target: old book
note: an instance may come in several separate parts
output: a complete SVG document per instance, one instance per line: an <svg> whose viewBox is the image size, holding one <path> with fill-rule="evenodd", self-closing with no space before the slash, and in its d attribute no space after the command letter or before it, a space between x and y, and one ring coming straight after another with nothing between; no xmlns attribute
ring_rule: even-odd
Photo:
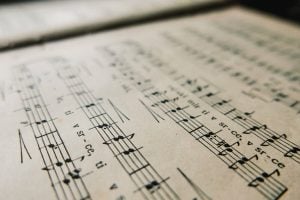
<svg viewBox="0 0 300 200"><path fill-rule="evenodd" d="M196 200L225 199L266 200L285 199L290 200L299 199L300 145L300 94L299 90L300 78L299 60L300 48L300 29L296 25L238 6L234 6L191 16L158 21L56 41L0 53L1 69L0 77L1 147L1 199L111 199L115 200L136 199L191 199Z"/></svg>

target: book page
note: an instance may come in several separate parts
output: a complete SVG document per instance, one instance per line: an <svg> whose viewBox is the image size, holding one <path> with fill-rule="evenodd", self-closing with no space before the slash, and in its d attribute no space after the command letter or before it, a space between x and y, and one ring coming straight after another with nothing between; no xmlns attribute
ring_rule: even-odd
<svg viewBox="0 0 300 200"><path fill-rule="evenodd" d="M216 3L224 2L224 0L146 0L142 1L138 0L91 0L59 1L54 1L40 2L6 5L0 7L0 48L2 48L20 43L24 43L34 41L38 41L42 39L47 38L63 36L67 34L78 33L85 33L91 30L98 29L113 25L132 21L166 13L181 10L190 9Z"/></svg>
<svg viewBox="0 0 300 200"><path fill-rule="evenodd" d="M177 199L204 200L217 199L272 200L279 199L290 200L299 198L300 146L299 62L300 30L294 25L238 7L211 13L116 30L0 54L1 66L0 81L1 139L1 199L111 199L115 200L134 199Z"/></svg>

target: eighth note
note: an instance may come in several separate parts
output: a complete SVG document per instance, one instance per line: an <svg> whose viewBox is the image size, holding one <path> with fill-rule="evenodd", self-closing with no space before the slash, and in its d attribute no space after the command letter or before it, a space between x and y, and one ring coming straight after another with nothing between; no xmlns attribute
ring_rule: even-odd
<svg viewBox="0 0 300 200"><path fill-rule="evenodd" d="M238 160L228 167L231 169L235 169L233 170L238 169L238 166L235 164L240 163L238 164L243 165L249 161L255 158L257 161L258 159L258 157L256 153L255 155L249 158L243 157L239 160Z"/></svg>
<svg viewBox="0 0 300 200"><path fill-rule="evenodd" d="M286 139L287 138L286 134L283 134L279 136L272 135L271 138L270 138L266 140L262 143L261 142L261 146L268 146L281 138Z"/></svg>
<svg viewBox="0 0 300 200"><path fill-rule="evenodd" d="M289 151L284 154L285 157L293 157L295 153L296 155L299 151L300 153L300 148L296 147L293 147L293 148L289 150Z"/></svg>
<svg viewBox="0 0 300 200"><path fill-rule="evenodd" d="M226 148L217 154L223 156L227 155L227 152L231 152L229 153L233 152L232 148L231 147L235 145L239 146L240 144L238 141L230 145L226 143L224 145L222 145Z"/></svg>
<svg viewBox="0 0 300 200"><path fill-rule="evenodd" d="M267 129L267 125L263 125L261 126L254 126L242 132L244 134L249 134L258 130L262 130L260 129L265 130Z"/></svg>
<svg viewBox="0 0 300 200"><path fill-rule="evenodd" d="M269 174L265 172L262 173L261 176L256 177L256 178L249 183L248 186L252 187L256 187L260 185L261 182L262 184L265 180L266 179L270 177L274 174L277 174L275 175L280 176L280 173L278 169L275 170L271 173Z"/></svg>

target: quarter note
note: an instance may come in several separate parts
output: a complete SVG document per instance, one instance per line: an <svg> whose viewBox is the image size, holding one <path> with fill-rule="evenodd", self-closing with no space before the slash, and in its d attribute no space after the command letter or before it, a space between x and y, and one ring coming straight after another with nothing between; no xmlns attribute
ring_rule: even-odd
<svg viewBox="0 0 300 200"><path fill-rule="evenodd" d="M243 113L247 116L250 116L251 118L252 113L253 115L255 111L251 111L253 112L247 112Z"/></svg>
<svg viewBox="0 0 300 200"><path fill-rule="evenodd" d="M70 179L67 178L66 177L63 181L64 184L68 185L70 183Z"/></svg>
<svg viewBox="0 0 300 200"><path fill-rule="evenodd" d="M43 123L46 123L48 121L46 120L43 120L35 122L38 126L39 125Z"/></svg>
<svg viewBox="0 0 300 200"><path fill-rule="evenodd" d="M127 155L131 155L129 154L136 152L134 151L138 151L143 147L140 147L136 149L131 148L127 148L129 149L122 152L119 154L118 155L122 154Z"/></svg>
<svg viewBox="0 0 300 200"><path fill-rule="evenodd" d="M163 100L160 102L164 104L169 102L169 100L167 99Z"/></svg>
<svg viewBox="0 0 300 200"><path fill-rule="evenodd" d="M151 93L151 95L156 96L158 96L160 94L157 90L156 92Z"/></svg>
<svg viewBox="0 0 300 200"><path fill-rule="evenodd" d="M230 100L223 100L221 101L216 103L211 106L213 106L217 105L221 106L225 104L230 102Z"/></svg>
<svg viewBox="0 0 300 200"><path fill-rule="evenodd" d="M48 147L54 149L52 148L57 148L57 145L51 144L47 145Z"/></svg>
<svg viewBox="0 0 300 200"><path fill-rule="evenodd" d="M84 107L88 108L96 105L93 103L87 105Z"/></svg>
<svg viewBox="0 0 300 200"><path fill-rule="evenodd" d="M208 97L210 97L214 95L214 94L210 92L205 95Z"/></svg>
<svg viewBox="0 0 300 200"><path fill-rule="evenodd" d="M99 125L96 127L103 129L109 128L111 125L109 125L106 123Z"/></svg>
<svg viewBox="0 0 300 200"><path fill-rule="evenodd" d="M145 188L151 192L152 193L154 193L156 190L160 189L160 183L155 180L154 180L149 183L145 185Z"/></svg>
<svg viewBox="0 0 300 200"><path fill-rule="evenodd" d="M114 141L118 142L120 140L129 139L129 140L133 138L135 134L133 132L132 134L125 136L120 135L109 140L102 143L108 145L112 143L112 141Z"/></svg>
<svg viewBox="0 0 300 200"><path fill-rule="evenodd" d="M237 115L231 120L237 120L235 119L246 121L248 119L246 118L241 116L241 115Z"/></svg>

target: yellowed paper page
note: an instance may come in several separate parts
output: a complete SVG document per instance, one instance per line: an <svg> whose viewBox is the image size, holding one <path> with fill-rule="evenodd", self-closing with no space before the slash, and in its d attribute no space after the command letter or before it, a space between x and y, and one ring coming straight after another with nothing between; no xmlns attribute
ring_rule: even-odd
<svg viewBox="0 0 300 200"><path fill-rule="evenodd" d="M280 199L290 200L299 199L300 131L299 110L299 65L300 31L298 27L238 7L218 12L186 18L172 20L87 36L0 54L1 66L1 139L1 199L182 199L204 200L217 199L271 200Z"/></svg>

